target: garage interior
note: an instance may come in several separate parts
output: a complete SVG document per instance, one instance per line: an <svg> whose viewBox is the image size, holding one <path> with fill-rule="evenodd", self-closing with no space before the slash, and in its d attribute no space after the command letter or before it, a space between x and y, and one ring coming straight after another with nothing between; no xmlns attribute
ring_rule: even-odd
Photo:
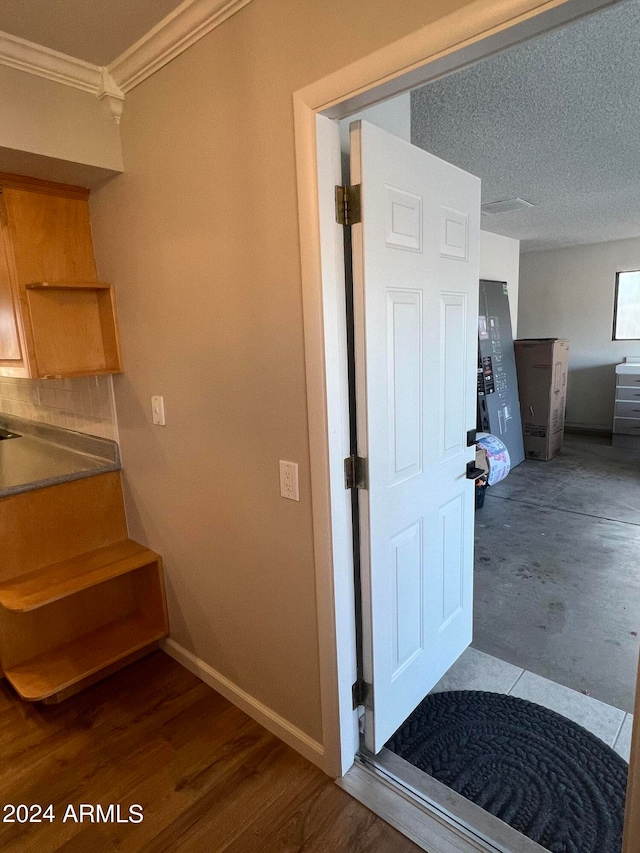
<svg viewBox="0 0 640 853"><path fill-rule="evenodd" d="M640 269L640 177L638 173L640 102L640 6L626 1L574 24L505 51L411 93L411 142L482 178L482 204L520 198L532 206L482 217L482 230L519 242L519 267L508 282L514 338L560 338L570 342L565 438L561 453L549 461L526 460L487 491L484 506L476 511L474 642L434 690L496 690L546 705L591 730L628 760L638 654L640 591L636 557L640 540L640 454L632 447L611 447L616 380L615 365L640 353L640 340L612 341L616 272Z"/></svg>
<svg viewBox="0 0 640 853"><path fill-rule="evenodd" d="M590 437L567 435L561 454L548 462L525 460L502 482L489 488L484 505L476 514L474 643L443 679L435 690L469 689L502 691L546 706L583 725L615 749L627 761L629 757L638 649L638 608L640 597L637 558L640 536L637 508L640 504L639 460L631 461L627 453Z"/></svg>
<svg viewBox="0 0 640 853"><path fill-rule="evenodd" d="M617 364L640 355L640 340L611 340L617 272L640 269L640 137L640 7L634 2L619 2L601 12L517 46L340 122L345 155L349 122L363 118L482 179L482 206L523 198L529 205L481 217L480 276L508 283L513 339L552 338L570 341L564 443L560 454L548 461L524 460L501 482L487 489L484 506L476 511L474 642L433 690L485 690L513 694L555 710L593 732L628 760L632 726L640 627L640 589L634 561L640 532L640 455L634 446L612 447Z"/></svg>
<svg viewBox="0 0 640 853"><path fill-rule="evenodd" d="M342 122L343 137L350 120L365 119L482 179L482 214L480 239L480 279L507 285L513 339L556 339L570 342L563 449L547 461L527 458L485 491L485 502L475 512L474 616L472 643L437 684L429 697L409 716L376 758L377 765L426 798L452 796L436 786L444 785L519 830L523 850L531 840L565 850L561 828L556 836L510 821L508 782L502 788L497 777L510 774L512 729L484 729L486 721L457 709L474 694L528 702L583 728L624 765L630 756L640 632L640 585L636 571L640 516L640 438L612 434L618 405L616 365L640 358L640 337L614 341L614 315L618 272L640 270L640 177L636 167L640 154L640 6L622 1L570 25L514 47ZM497 774L492 792L476 790L455 755L465 752L448 733L460 726L461 745L468 736L478 761L494 735L505 747L486 758L487 780ZM618 831L595 842L581 817L572 830L578 850L620 850ZM601 819L621 822L623 793L617 803L602 806ZM542 764L558 767L553 748L541 754ZM510 799L516 814L518 797L526 798L527 784ZM482 820L475 812L467 823L474 826ZM584 820L594 810L586 798ZM538 804L530 813L545 814Z"/></svg>

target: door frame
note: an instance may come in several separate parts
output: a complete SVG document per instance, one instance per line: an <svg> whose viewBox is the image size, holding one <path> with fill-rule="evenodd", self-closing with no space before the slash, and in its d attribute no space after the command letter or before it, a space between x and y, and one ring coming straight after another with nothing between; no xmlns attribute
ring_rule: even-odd
<svg viewBox="0 0 640 853"><path fill-rule="evenodd" d="M352 764L359 745L357 714L352 708L352 685L356 673L351 506L344 488L343 459L349 455L344 298L344 263L341 228L334 220L333 185L341 182L339 175L340 152L336 121L380 102L458 70L492 54L614 4L617 0L476 0L470 4L293 93L309 437L323 737L322 768L333 777L343 776Z"/></svg>

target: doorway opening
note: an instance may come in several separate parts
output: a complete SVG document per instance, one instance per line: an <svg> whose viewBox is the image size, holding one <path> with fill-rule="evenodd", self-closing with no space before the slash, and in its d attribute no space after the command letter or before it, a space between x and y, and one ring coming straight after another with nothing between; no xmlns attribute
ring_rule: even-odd
<svg viewBox="0 0 640 853"><path fill-rule="evenodd" d="M606 446L602 424L575 421L561 456L547 462L527 462L512 471L508 479L488 492L488 502L477 514L475 641L432 691L480 690L529 699L573 718L629 759L638 632L632 620L637 612L636 584L630 571L634 537L638 532L633 500L607 500L607 492L633 488L633 457ZM567 332L550 333L539 313L517 318L527 337L564 337ZM535 237L525 236L535 255L563 252L568 246L533 244ZM387 102L375 120L383 124L399 103ZM488 233L518 240L510 226ZM633 7L624 3L607 14L621 17ZM446 98L440 92L435 98L440 116L446 111ZM576 384L573 411L579 411L580 384ZM592 233L590 246L611 242ZM569 308L567 317L584 307L577 300ZM444 122L433 121L432 127L443 125L442 138L451 133ZM534 272L527 273L527 288L533 288ZM413 110L420 93L411 94L409 104ZM538 257L526 261L528 267L536 268ZM441 88L453 81L452 76L438 83ZM464 168L449 152L449 160ZM464 109L456 117L464 119Z"/></svg>

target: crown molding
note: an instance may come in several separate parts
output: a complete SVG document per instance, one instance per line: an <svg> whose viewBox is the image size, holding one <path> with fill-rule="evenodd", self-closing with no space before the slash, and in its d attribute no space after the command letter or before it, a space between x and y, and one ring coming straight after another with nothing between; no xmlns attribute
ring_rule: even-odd
<svg viewBox="0 0 640 853"><path fill-rule="evenodd" d="M123 107L125 94L248 4L252 0L186 0L138 41L118 57L107 67L98 66L10 34L0 31L0 64L93 94L109 109L114 120L119 123Z"/></svg>
<svg viewBox="0 0 640 853"><path fill-rule="evenodd" d="M124 94L116 84L106 68L97 66L43 46L28 41L4 32L0 31L0 64L22 71L93 94L107 107L115 121L119 123L124 101Z"/></svg>
<svg viewBox="0 0 640 853"><path fill-rule="evenodd" d="M168 15L138 41L117 58L108 66L108 70L116 84L125 94L146 79L241 9L252 0L184 0L184 2Z"/></svg>
<svg viewBox="0 0 640 853"><path fill-rule="evenodd" d="M107 107L116 123L119 124L124 105L124 94L115 82L105 66L100 69L100 82L97 93L97 98Z"/></svg>
<svg viewBox="0 0 640 853"><path fill-rule="evenodd" d="M97 94L101 80L101 68L95 65L7 33L0 31L0 64L95 94Z"/></svg>

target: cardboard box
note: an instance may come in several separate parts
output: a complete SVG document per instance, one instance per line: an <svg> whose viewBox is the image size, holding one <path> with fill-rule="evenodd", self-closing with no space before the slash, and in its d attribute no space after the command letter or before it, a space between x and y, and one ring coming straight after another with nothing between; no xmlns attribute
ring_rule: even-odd
<svg viewBox="0 0 640 853"><path fill-rule="evenodd" d="M518 339L514 343L525 454L527 458L548 461L561 451L564 428L569 350L569 340L547 339Z"/></svg>

